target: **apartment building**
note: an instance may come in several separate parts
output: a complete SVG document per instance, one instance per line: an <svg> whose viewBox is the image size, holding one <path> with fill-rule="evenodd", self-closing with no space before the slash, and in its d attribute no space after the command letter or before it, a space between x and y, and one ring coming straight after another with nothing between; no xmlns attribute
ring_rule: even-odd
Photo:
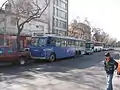
<svg viewBox="0 0 120 90"><path fill-rule="evenodd" d="M23 30L22 34L27 34L31 35L31 33L38 33L36 34L40 33L44 34L45 33L52 33L60 35L67 35L68 25L68 0L50 0L50 3L48 7L45 11L41 17L26 24L25 25L24 29ZM17 30L16 29L15 16L11 14L12 15L7 15L7 17L6 17L8 22L7 24L9 27L9 32L11 27L13 28L14 26L14 29L15 33L14 31L15 34ZM45 0L38 0L38 3L41 5L39 6L44 6ZM10 11L10 12L14 12L14 8L8 7ZM26 0L25 1L29 2L32 0ZM9 1L10 5L12 0L8 0L10 1L10 3ZM22 1L24 0L19 0ZM23 20L25 19L24 17ZM18 0L14 0L16 1ZM8 28L7 26L6 28ZM10 21L12 22L9 22Z"/></svg>
<svg viewBox="0 0 120 90"><path fill-rule="evenodd" d="M29 36L42 34L49 33L53 33L59 35L67 35L68 25L68 0L50 0L50 4L49 5L41 17L37 19L33 20L30 22L25 24L24 28L21 34L21 36L25 36L23 37ZM10 13L7 13L5 16L5 12L2 10L1 9L0 16L0 34L3 35L5 34L9 36L15 36L17 32L16 21L16 16L14 14ZM6 7L6 9L10 12L14 12L14 7L13 9L11 5L8 5ZM41 5L39 6L44 6L45 2L45 0L38 0L38 3ZM12 4L11 3L12 0L9 0L9 3L8 4ZM22 17L22 20L27 19L24 17ZM23 0L19 0L17 1L21 1ZM2 37L1 41L3 39ZM16 1L18 0L14 0ZM27 0L29 1L31 0Z"/></svg>
<svg viewBox="0 0 120 90"><path fill-rule="evenodd" d="M68 0L54 0L53 11L53 33L60 35L67 35L68 27Z"/></svg>

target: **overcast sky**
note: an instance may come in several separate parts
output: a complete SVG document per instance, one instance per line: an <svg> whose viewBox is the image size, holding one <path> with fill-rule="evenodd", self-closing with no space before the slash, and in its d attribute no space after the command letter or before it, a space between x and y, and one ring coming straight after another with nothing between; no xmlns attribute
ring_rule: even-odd
<svg viewBox="0 0 120 90"><path fill-rule="evenodd" d="M104 28L102 29L107 32L113 37L118 38L116 39L120 40L120 0L69 0L69 22L73 21L72 20L77 18L78 20L77 16L79 16L79 18L82 22L86 16L88 19L92 24L92 25L100 28Z"/></svg>
<svg viewBox="0 0 120 90"><path fill-rule="evenodd" d="M69 0L69 24L72 20L76 19L76 18L81 20L82 22L86 16L90 22L91 22L93 26L95 26L99 28L103 28L103 30L107 32L113 37L118 38L116 39L120 40L120 0ZM4 1L6 0L0 0L0 3ZM78 17L79 15L79 19Z"/></svg>

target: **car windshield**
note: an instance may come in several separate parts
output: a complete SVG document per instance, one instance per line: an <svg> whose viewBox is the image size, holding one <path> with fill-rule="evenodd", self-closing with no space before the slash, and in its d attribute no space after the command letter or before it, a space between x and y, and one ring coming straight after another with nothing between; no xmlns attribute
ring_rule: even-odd
<svg viewBox="0 0 120 90"><path fill-rule="evenodd" d="M89 44L88 42L86 45L86 48L90 48L91 46L90 42Z"/></svg>
<svg viewBox="0 0 120 90"><path fill-rule="evenodd" d="M46 38L32 38L31 45L34 46L42 46L46 45L46 40L47 42Z"/></svg>
<svg viewBox="0 0 120 90"><path fill-rule="evenodd" d="M46 44L47 39L45 38L39 38L38 42L38 46L45 46Z"/></svg>
<svg viewBox="0 0 120 90"><path fill-rule="evenodd" d="M87 43L86 46L86 48L92 48L93 46L93 44L89 43Z"/></svg>

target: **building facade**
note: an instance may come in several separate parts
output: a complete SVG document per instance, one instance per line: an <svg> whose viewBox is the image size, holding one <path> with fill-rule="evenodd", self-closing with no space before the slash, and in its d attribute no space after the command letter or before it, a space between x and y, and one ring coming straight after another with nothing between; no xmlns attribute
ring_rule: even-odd
<svg viewBox="0 0 120 90"><path fill-rule="evenodd" d="M53 26L52 24L53 28L52 30L54 30L52 32L59 35L64 35L62 36L67 35L68 27L68 0L54 0L53 11Z"/></svg>
<svg viewBox="0 0 120 90"><path fill-rule="evenodd" d="M67 35L72 37L84 39L84 40L89 41L91 40L91 30L90 26L89 26L86 24L78 22L75 20L74 22L69 25L68 33L69 34Z"/></svg>
<svg viewBox="0 0 120 90"><path fill-rule="evenodd" d="M35 19L31 21L30 22L25 24L22 33L21 31L21 36L25 36L23 37L29 36L42 34L49 33L53 33L59 35L67 35L68 25L68 0L50 0L50 4L49 5L45 11L40 18ZM14 13L15 8L13 7L12 6L11 1L13 0L9 0L9 5L6 6L6 9L8 9L8 12L13 12L13 13L6 13L2 10L0 10L0 35L2 36L1 40L3 40L3 35L4 36L15 36L17 34L17 30L16 15L14 15ZM39 6L44 6L45 2L45 0L38 0L38 3L41 5ZM30 2L30 0L19 0L17 0L23 2L22 1ZM23 16L21 21L27 19ZM18 1L16 0L14 0L16 1ZM5 41L1 41L3 42ZM15 37L14 38L15 40Z"/></svg>
<svg viewBox="0 0 120 90"><path fill-rule="evenodd" d="M32 20L32 21L26 24L25 25L24 29L22 33L23 34L31 34L29 35L36 34L52 33L59 35L67 35L68 27L68 0L50 0L49 6L47 8L41 17L36 20ZM45 2L45 0L38 0L38 4L41 6L44 6ZM29 2L32 0L25 0L27 2ZM20 0L21 2L24 1L24 0ZM14 9L13 7L12 12ZM14 25L15 27L17 26L15 25ZM18 0L14 0L16 1ZM14 17L13 15L12 17Z"/></svg>

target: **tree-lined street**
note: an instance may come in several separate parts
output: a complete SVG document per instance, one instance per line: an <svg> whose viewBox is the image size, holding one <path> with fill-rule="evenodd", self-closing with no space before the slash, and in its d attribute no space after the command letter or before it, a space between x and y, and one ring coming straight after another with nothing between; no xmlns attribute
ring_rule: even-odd
<svg viewBox="0 0 120 90"><path fill-rule="evenodd" d="M46 62L38 63L32 63L25 66L4 66L0 67L1 75L0 80L1 78L0 86L0 90L41 90L105 90L106 82L106 77L103 66L104 54L104 52L99 52L101 53L95 53L92 55L87 55L82 57L69 59L65 60L61 60L57 62L51 63L44 63ZM120 86L120 85L118 82L120 78L116 77L116 73L113 80L114 86L114 90L119 90ZM118 59L119 57L118 51L111 51L111 52L115 59Z"/></svg>
<svg viewBox="0 0 120 90"><path fill-rule="evenodd" d="M99 0L95 3L95 0L89 2L89 0L84 2L79 0L73 1L78 3L74 4L71 0L9 0L3 1L5 0L0 0L0 60L0 64L4 63L9 62L16 65L0 65L0 90L105 90L106 86L106 74L104 70L104 66L103 62L105 58L105 51L109 51L116 60L120 58L120 42L118 38L111 36L115 33L109 33L113 30L116 30L112 32L117 32L115 36L116 36L119 31L119 26L117 22L118 18L116 15L120 15L113 11L119 11L117 5L113 3L109 5L109 0L104 5L105 1ZM120 85L119 81L120 77L117 76L115 71L113 82L114 90L120 90ZM44 61L32 63L36 59L48 59L49 63ZM71 57L71 56L75 58L72 58L60 60L56 60L59 58ZM115 68L111 68L107 63L109 69L105 70L112 70ZM72 2L73 5L69 5L69 2ZM106 62L111 64L111 62ZM110 7L114 7L113 9ZM27 62L31 61L31 63ZM75 8L73 7L78 6ZM75 12L73 11L78 10ZM88 54L90 55L83 55Z"/></svg>

